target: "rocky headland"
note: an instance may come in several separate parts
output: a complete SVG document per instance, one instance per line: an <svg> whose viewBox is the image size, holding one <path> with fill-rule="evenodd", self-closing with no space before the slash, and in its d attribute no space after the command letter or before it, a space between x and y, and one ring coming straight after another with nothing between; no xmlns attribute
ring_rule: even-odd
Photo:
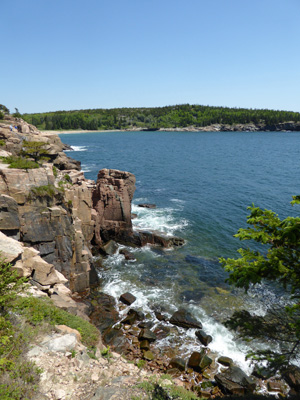
<svg viewBox="0 0 300 400"><path fill-rule="evenodd" d="M184 310L179 310L167 321L162 309L155 312L157 321L168 322L170 326L154 325L141 310L134 308L135 296L126 292L118 299L101 292L97 270L101 265L101 258L118 251L118 243L133 246L153 245L165 247L180 246L185 243L181 238L167 237L158 232L150 231L134 231L132 227L131 203L135 189L135 176L129 172L107 169L100 170L96 182L86 179L80 168L80 163L66 156L64 152L67 148L56 134L38 131L35 127L18 118L7 117L0 125L0 250L20 276L27 277L34 296L46 296L52 299L56 306L92 322L100 330L104 343L143 368L144 373L136 366L125 365L123 360L114 352L112 356L113 367L99 356L98 361L89 360L77 332L59 331L43 337L28 356L45 368L42 381L44 388L40 392L43 399L100 399L127 398L128 387L135 385L141 375L145 377L154 372L173 374L176 384L194 390L198 397L214 397L225 394L246 394L258 389L286 394L288 385L277 377L265 379L263 375L248 376L227 357L217 358L210 354L209 343L213 339L202 330L202 324ZM196 335L199 340L199 351L193 352L187 360L178 356L175 348L163 354L154 343L169 334L170 330L197 328ZM300 372L296 370L285 379L293 390L299 390ZM37 162L35 168L16 167L12 162L21 158ZM58 338L59 343L67 341L66 347L50 349L48 344ZM82 386L76 384L75 375L85 375ZM57 387L53 387L54 375L60 370ZM124 319L117 311L127 307L128 311ZM73 344L69 348L66 336L71 334L76 340L70 339ZM69 353L75 349L78 353L74 360ZM131 258L130 252L122 250L125 257ZM101 342L98 349L104 348ZM287 124L285 129L292 130ZM66 383L70 376L70 384Z"/></svg>

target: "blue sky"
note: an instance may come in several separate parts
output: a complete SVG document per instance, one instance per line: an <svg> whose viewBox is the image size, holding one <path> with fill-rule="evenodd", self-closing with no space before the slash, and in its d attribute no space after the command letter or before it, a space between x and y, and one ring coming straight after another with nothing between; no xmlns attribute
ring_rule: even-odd
<svg viewBox="0 0 300 400"><path fill-rule="evenodd" d="M0 102L13 111L16 106L20 112L41 112L72 109L161 106L185 103L237 107L279 109L300 111L300 0L105 0L1 0Z"/></svg>

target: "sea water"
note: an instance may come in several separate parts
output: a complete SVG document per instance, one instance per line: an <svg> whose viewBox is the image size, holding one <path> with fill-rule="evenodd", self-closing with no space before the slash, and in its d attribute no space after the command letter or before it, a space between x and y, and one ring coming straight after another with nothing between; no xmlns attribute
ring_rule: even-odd
<svg viewBox="0 0 300 400"><path fill-rule="evenodd" d="M67 154L82 162L82 168L87 178L96 180L98 171L103 168L126 170L135 174L137 180L132 210L138 217L132 221L135 229L153 229L184 238L187 243L181 248L165 250L148 246L140 249L131 249L137 261L126 261L122 255L116 254L106 260L104 270L99 271L103 291L116 297L128 291L136 296L135 308L139 307L150 314L155 322L154 309L160 306L168 317L181 306L191 311L195 317L201 320L204 330L213 337L210 348L214 353L229 356L246 371L250 371L249 362L244 359L252 344L240 342L224 325L224 321L236 310L244 308L262 316L270 303L285 301L284 294L278 296L271 285L264 284L254 288L246 295L243 291L232 288L226 282L227 275L218 263L218 257L237 257L236 250L244 244L233 237L239 228L246 226L247 207L253 203L261 208L274 209L281 218L291 215L297 215L297 209L289 204L293 196L300 193L299 148L300 133L295 132L105 132L101 133L62 134L61 139L75 150ZM163 348L176 345L180 354L186 356L199 347L194 330L180 330L180 340L171 334L158 344ZM157 209L139 208L138 203L156 203Z"/></svg>

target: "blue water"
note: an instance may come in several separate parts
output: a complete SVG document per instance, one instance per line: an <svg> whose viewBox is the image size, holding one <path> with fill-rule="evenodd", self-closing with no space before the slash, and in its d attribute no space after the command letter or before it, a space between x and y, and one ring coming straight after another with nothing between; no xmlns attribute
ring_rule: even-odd
<svg viewBox="0 0 300 400"><path fill-rule="evenodd" d="M237 255L236 250L243 244L233 237L239 227L246 226L247 207L251 204L276 211L280 217L297 214L297 209L289 204L293 195L300 193L300 174L299 159L300 137L298 132L270 132L266 133L230 132L215 133L211 132L103 132L105 133L61 134L62 141L73 146L75 152L67 152L70 156L81 161L87 178L96 180L98 171L104 167L129 171L136 175L136 190L133 203L133 211L139 215L133 222L136 228L153 228L182 237L186 240L186 246L171 251L149 248L134 250L137 262L126 262L122 256L116 255L107 261L105 272L101 273L104 290L116 296L127 290L138 296L138 305L152 312L157 303L164 306L169 314L183 304L201 319L206 330L215 337L211 345L212 351L229 354L241 365L246 368L243 358L248 346L237 342L222 325L222 321L237 308L245 307L258 313L263 313L265 305L277 298L271 287L262 285L246 296L240 291L234 290L225 283L226 275L216 260L220 256L231 257ZM156 203L157 207L154 211L140 208L136 205L142 202ZM191 338L182 345L182 351L189 352L193 345Z"/></svg>

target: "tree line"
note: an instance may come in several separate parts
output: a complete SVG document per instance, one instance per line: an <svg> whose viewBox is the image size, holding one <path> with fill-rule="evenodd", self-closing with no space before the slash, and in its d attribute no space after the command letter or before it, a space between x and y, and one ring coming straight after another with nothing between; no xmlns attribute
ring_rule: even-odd
<svg viewBox="0 0 300 400"><path fill-rule="evenodd" d="M39 113L29 114L23 114L22 117L27 122L36 126L40 129L53 130L81 129L88 130L99 130L141 128L149 129L170 128L183 128L189 126L202 127L214 124L228 124L228 125L252 123L257 124L261 123L271 125L291 121L297 122L300 121L300 113L296 112L264 109L256 109L217 107L183 104L183 105L149 108L126 108L104 109L93 109Z"/></svg>

